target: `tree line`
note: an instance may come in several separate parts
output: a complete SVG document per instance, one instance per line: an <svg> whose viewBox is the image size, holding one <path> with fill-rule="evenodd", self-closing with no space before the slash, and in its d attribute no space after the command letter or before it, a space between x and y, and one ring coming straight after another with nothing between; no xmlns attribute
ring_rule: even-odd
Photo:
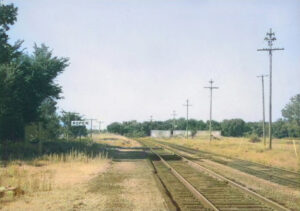
<svg viewBox="0 0 300 211"><path fill-rule="evenodd" d="M115 122L107 126L108 132L115 133L127 136L134 137L149 136L151 130L173 130L175 121L175 130L186 130L187 122L185 118L174 119L176 120L171 119L164 121L152 121L154 122L147 121L143 122L131 121L126 121L121 123ZM290 102L282 109L282 117L272 124L273 128L273 136L277 138L292 137L300 137L300 94L299 94L291 98ZM262 122L247 122L242 119L227 119L220 122L212 121L212 126L213 130L217 130L221 131L222 136L227 136L236 137L256 135L257 136L262 136L263 133L262 128ZM209 121L205 122L201 120L191 119L190 119L188 123L190 129L194 135L197 130L209 130ZM268 131L268 125L266 125L266 131Z"/></svg>

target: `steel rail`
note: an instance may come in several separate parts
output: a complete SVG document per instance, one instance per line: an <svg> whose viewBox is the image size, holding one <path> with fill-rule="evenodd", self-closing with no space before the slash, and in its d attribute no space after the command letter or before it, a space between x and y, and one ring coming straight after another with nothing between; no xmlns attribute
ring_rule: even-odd
<svg viewBox="0 0 300 211"><path fill-rule="evenodd" d="M157 153L152 150L152 147L149 147L150 151L154 154L159 157L159 158L166 167L170 169L174 176L190 191L194 196L195 197L202 202L205 207L206 205L206 207L216 211L219 211L219 209L215 207L211 201L210 201L204 196L190 183L183 177L172 167Z"/></svg>
<svg viewBox="0 0 300 211"><path fill-rule="evenodd" d="M280 168L267 166L262 164L237 158L233 158L228 156L218 154L209 152L206 152L174 144L166 143L167 142L158 141L158 143L160 143L165 146L168 146L174 149L175 148L176 150L183 151L188 154L198 155L198 153L204 153L210 155L228 159L235 160L240 162L244 162L246 164L256 165L259 167L265 168L266 169L272 171L272 173L267 172L262 170L257 170L251 167L248 167L241 164L236 163L230 164L225 164L220 161L214 159L210 159L214 162L220 163L223 165L229 166L229 167L237 169L244 172L272 182L282 185L287 186L296 185L296 187L300 187L300 180L295 182L296 178L288 178L281 176L278 175L279 172L282 172L284 174L290 174L291 176L295 176L300 178L300 174ZM264 178L268 177L273 179ZM263 176L257 176L259 175L265 175ZM277 178L277 181L273 180ZM249 173L252 172L254 173Z"/></svg>
<svg viewBox="0 0 300 211"><path fill-rule="evenodd" d="M216 156L223 157L229 159L234 159L243 162L252 163L250 164L258 165L265 168L270 168L274 169L288 173L294 174L295 175L300 176L300 173L299 173L295 171L290 170L281 168L280 167L272 166L265 165L260 163L248 160L245 160L240 158L228 156L212 152L207 152L200 150L187 147L175 144L171 144L171 145L175 145L179 147L180 148L186 148L184 149L194 151L195 154L200 153L204 153ZM163 145L170 145L169 143L161 141L159 141L157 142L164 143Z"/></svg>
<svg viewBox="0 0 300 211"><path fill-rule="evenodd" d="M215 172L203 166L198 163L194 162L179 154L175 152L174 153L174 149L169 149L171 148L162 144L157 143L157 145L162 146L160 147L166 148L171 151L176 155L180 157L192 167L197 170L204 171L211 175L212 176L221 180L228 182L228 184L241 190L245 193L253 196L260 200L261 202L265 203L271 207L277 210L282 211L289 211L291 210L287 208L263 196L239 184Z"/></svg>

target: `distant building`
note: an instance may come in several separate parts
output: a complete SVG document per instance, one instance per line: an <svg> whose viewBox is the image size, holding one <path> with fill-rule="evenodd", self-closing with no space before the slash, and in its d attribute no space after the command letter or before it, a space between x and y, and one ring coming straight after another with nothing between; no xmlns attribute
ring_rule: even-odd
<svg viewBox="0 0 300 211"><path fill-rule="evenodd" d="M186 135L186 130L175 130L174 129L173 134L171 130L151 130L151 137L158 138L168 138L173 136L176 137L185 137ZM205 131L207 130L203 131L197 131L195 135L196 136L209 136L209 131ZM221 131L212 131L212 136L217 137L221 137ZM192 131L188 131L188 134L190 138L192 134Z"/></svg>
<svg viewBox="0 0 300 211"><path fill-rule="evenodd" d="M182 137L186 136L186 130L174 130L173 132L173 136L177 136L178 137L182 136ZM190 131L188 131L188 135L191 136L192 132Z"/></svg>
<svg viewBox="0 0 300 211"><path fill-rule="evenodd" d="M171 137L171 131L169 130L151 130L151 137L160 138L166 138Z"/></svg>
<svg viewBox="0 0 300 211"><path fill-rule="evenodd" d="M209 136L209 131L197 131L196 136ZM221 137L221 131L212 131L212 136L217 137Z"/></svg>

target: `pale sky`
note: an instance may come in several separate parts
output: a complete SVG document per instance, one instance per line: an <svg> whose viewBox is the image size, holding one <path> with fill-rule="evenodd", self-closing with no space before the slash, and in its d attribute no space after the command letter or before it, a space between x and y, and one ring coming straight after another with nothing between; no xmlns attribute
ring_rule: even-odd
<svg viewBox="0 0 300 211"><path fill-rule="evenodd" d="M285 47L284 51L275 52L273 58L273 120L281 118L281 110L291 97L300 93L300 1L296 0L185 0L31 0L4 0L4 4L14 2L19 9L18 21L10 31L11 42L20 39L26 40L23 46L31 53L34 43L44 43L53 50L54 55L70 58L70 65L57 81L63 88L64 99L59 101L59 109L78 112L89 118L97 118L108 124L114 121L124 121L131 120L146 121L153 115L154 120L165 120L170 118L174 109L180 118L185 116L184 100L189 99L191 103L190 118L207 120L209 116L209 90L203 88L211 78L220 89L214 91L213 106L213 119L220 121L231 118L242 118L247 121L260 121L262 116L261 95L261 81L255 76L269 73L268 52L257 52L258 48L267 47L263 37L270 27L275 31L277 39L274 47ZM267 78L265 92L268 104L269 82Z"/></svg>

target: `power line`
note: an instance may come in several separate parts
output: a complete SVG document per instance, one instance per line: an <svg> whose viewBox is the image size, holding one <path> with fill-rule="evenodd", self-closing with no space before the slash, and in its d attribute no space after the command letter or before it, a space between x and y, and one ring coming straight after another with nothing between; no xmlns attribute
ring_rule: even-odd
<svg viewBox="0 0 300 211"><path fill-rule="evenodd" d="M263 74L256 77L261 78L262 84L262 107L263 119L262 126L263 130L263 134L264 146L266 146L266 142L265 127L265 105L264 90L264 77L266 77L269 75L263 75Z"/></svg>
<svg viewBox="0 0 300 211"><path fill-rule="evenodd" d="M214 81L212 80L209 81L210 85L209 87L203 87L206 88L210 89L210 118L209 129L210 143L212 139L212 123L211 125L212 119L212 91L213 89L217 89L220 87L213 87L213 85Z"/></svg>
<svg viewBox="0 0 300 211"><path fill-rule="evenodd" d="M269 53L269 72L270 70L269 77L270 84L269 101L269 148L272 149L272 51L280 50L284 50L284 48L273 48L273 43L276 39L274 31L273 33L271 28L270 31L267 33L265 34L267 35L264 40L268 42L268 44L269 48L258 49L257 51L268 51Z"/></svg>
<svg viewBox="0 0 300 211"><path fill-rule="evenodd" d="M186 128L186 137L188 140L188 129L189 123L188 125L189 121L189 107L193 105L191 105L189 104L189 100L187 98L186 102L187 103L182 106L186 106L187 111L186 116L187 123Z"/></svg>

